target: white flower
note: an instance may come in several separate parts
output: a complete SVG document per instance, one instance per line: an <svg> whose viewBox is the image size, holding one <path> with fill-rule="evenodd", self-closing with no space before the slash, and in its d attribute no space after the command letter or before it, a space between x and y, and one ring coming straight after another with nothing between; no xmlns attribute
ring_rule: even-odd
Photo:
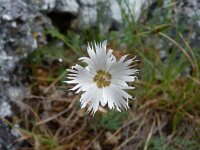
<svg viewBox="0 0 200 150"><path fill-rule="evenodd" d="M105 40L103 43L90 45L88 43L87 51L90 57L82 57L78 60L80 60L88 65L85 68L77 64L70 69L66 70L70 72L68 79L71 79L63 82L70 84L77 84L70 90L76 90L76 93L83 92L80 99L81 104L81 108L85 108L88 103L88 108L87 113L91 112L93 115L98 109L100 103L103 107L107 104L110 109L115 108L119 111L124 107L125 109L129 108L128 104L128 100L133 97L123 90L130 89L134 89L134 87L129 86L126 82L132 82L137 78L135 75L138 70L133 68L131 65L134 61L135 58L126 60L127 55L123 56L117 61L115 56L112 54L113 50L106 50L107 43Z"/></svg>

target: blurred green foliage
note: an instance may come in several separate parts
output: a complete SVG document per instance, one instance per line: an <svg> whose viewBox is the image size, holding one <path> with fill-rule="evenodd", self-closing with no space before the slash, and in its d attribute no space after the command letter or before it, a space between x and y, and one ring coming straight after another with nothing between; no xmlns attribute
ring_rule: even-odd
<svg viewBox="0 0 200 150"><path fill-rule="evenodd" d="M116 130L122 126L122 122L125 120L128 115L128 112L118 112L113 110L111 111L106 112L108 113L103 114L99 114L95 115L96 124L99 125L99 126L109 130Z"/></svg>
<svg viewBox="0 0 200 150"><path fill-rule="evenodd" d="M166 145L162 144L166 142L166 138L164 137L162 138L158 137L152 138L148 146L148 150L175 150L179 149L192 150L196 150L200 149L200 146L198 142L191 140L185 140L181 137L177 136L177 137L174 138L176 139L172 139L170 144L169 142L167 148L165 148L165 146Z"/></svg>

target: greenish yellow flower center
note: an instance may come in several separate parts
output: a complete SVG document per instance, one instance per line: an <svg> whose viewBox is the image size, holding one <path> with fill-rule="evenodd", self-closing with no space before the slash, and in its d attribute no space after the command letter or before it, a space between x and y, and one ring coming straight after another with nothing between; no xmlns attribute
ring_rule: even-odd
<svg viewBox="0 0 200 150"><path fill-rule="evenodd" d="M93 79L93 80L96 84L98 88L102 88L110 85L111 83L111 78L112 78L111 74L107 72L102 70L98 70L96 74Z"/></svg>

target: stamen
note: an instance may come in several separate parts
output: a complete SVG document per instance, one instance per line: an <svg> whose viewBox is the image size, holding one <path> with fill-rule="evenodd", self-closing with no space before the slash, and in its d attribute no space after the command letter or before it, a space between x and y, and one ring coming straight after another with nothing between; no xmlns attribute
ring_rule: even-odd
<svg viewBox="0 0 200 150"><path fill-rule="evenodd" d="M110 85L111 83L111 78L112 78L111 74L107 72L102 70L98 70L96 74L93 79L93 80L96 84L98 88L102 88Z"/></svg>

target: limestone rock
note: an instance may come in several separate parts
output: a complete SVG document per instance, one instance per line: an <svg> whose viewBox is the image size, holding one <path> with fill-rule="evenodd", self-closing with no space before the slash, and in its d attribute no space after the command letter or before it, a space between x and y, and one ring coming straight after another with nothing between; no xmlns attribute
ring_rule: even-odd
<svg viewBox="0 0 200 150"><path fill-rule="evenodd" d="M76 0L57 0L56 3L54 11L64 13L68 12L66 13L72 13L70 14L76 15L78 13L79 7L78 2L77 4Z"/></svg>
<svg viewBox="0 0 200 150"><path fill-rule="evenodd" d="M7 92L10 87L17 86L19 89L24 88L22 82L21 84L21 80L23 72L17 71L16 72L16 68L20 66L19 60L26 57L28 53L32 52L37 47L38 43L44 43L46 42L43 36L44 29L49 28L51 24L50 20L41 13L38 8L34 1L28 0L19 0L15 1L11 0L1 0L0 3L0 110L1 108L0 115L2 116L6 116L11 114L10 106L11 95ZM3 111L2 107L7 108L7 111Z"/></svg>

